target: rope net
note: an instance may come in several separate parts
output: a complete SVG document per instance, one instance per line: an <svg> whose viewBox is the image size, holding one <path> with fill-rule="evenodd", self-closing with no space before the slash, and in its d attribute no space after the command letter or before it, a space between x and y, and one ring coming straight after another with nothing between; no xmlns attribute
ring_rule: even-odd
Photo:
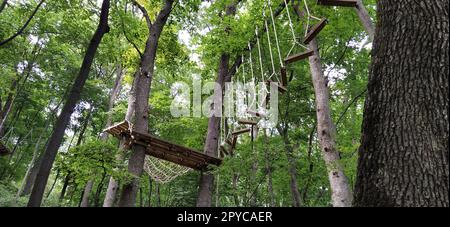
<svg viewBox="0 0 450 227"><path fill-rule="evenodd" d="M164 184L168 183L185 174L193 169L186 167L150 156L146 156L144 165L144 169L147 174L155 181L159 183Z"/></svg>

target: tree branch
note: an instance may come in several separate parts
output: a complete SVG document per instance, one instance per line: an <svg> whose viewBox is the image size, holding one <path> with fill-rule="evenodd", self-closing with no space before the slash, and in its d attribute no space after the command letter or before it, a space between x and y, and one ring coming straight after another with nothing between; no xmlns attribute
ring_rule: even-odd
<svg viewBox="0 0 450 227"><path fill-rule="evenodd" d="M37 12L40 7L44 2L46 0L40 0L42 1L38 4L33 12L24 25L12 36L5 40L0 42L0 47L4 45L12 40L21 34L22 34L25 29L31 21ZM6 3L6 0L5 1Z"/></svg>
<svg viewBox="0 0 450 227"><path fill-rule="evenodd" d="M140 5L137 1L133 0L133 4L138 7L143 14L143 15L146 20L147 26L150 30L151 25L152 27L152 22L147 11L144 6Z"/></svg>
<svg viewBox="0 0 450 227"><path fill-rule="evenodd" d="M0 5L0 14L2 12L7 4L8 0L3 0L3 1Z"/></svg>

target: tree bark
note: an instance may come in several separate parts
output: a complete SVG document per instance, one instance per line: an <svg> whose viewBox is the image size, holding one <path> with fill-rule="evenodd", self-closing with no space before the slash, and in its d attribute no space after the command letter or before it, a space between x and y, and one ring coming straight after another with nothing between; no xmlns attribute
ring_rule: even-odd
<svg viewBox="0 0 450 227"><path fill-rule="evenodd" d="M314 51L314 55L309 58L310 67L314 88L316 100L317 125L319 142L322 153L327 169L332 195L332 203L334 207L346 207L351 206L352 198L352 193L346 176L340 161L340 156L336 144L336 129L331 117L331 114L329 102L329 94L327 81L323 73L318 46L315 39L309 44L309 48Z"/></svg>
<svg viewBox="0 0 450 227"><path fill-rule="evenodd" d="M272 159L271 161L268 145L269 143L267 135L266 129L264 129L264 141L266 145L265 146L265 156L266 166L265 166L267 174L268 180L268 190L270 201L270 207L274 207L276 206L275 201L275 196L273 188L272 166Z"/></svg>
<svg viewBox="0 0 450 227"><path fill-rule="evenodd" d="M152 25L147 15L146 17L149 28L149 35L144 53L141 59L140 67L135 74L135 80L138 80L135 93L136 97L135 118L134 131L142 133L148 133L148 118L149 110L148 106L151 84L154 74L154 69L158 45L160 36L171 12L174 0L165 0L165 4L157 16L155 21ZM131 207L135 206L136 197L139 186L139 179L142 174L146 150L146 147L138 144L134 144L132 150L133 150L128 163L128 171L133 177L130 183L124 184L119 202L119 207ZM144 15L146 15L145 9L143 11Z"/></svg>
<svg viewBox="0 0 450 227"><path fill-rule="evenodd" d="M208 125L207 136L204 147L204 153L209 156L216 157L218 156L218 141L220 137L220 129L221 117L211 116L209 119ZM208 172L202 172L200 178L199 191L196 206L199 207L211 207L212 203L213 190L214 186L214 175ZM226 81L231 81L231 77L229 71L230 53L222 53L220 57L218 69L218 76L216 82L218 84L223 88ZM228 16L236 14L236 7L239 2L238 0L233 2L226 6L226 15ZM215 100L219 94L215 93ZM219 97L220 99L223 97Z"/></svg>
<svg viewBox="0 0 450 227"><path fill-rule="evenodd" d="M366 32L368 33L369 37L369 38L372 42L374 37L375 31L375 27L369 14L362 1L363 0L357 0L357 6L355 9L360 20Z"/></svg>
<svg viewBox="0 0 450 227"><path fill-rule="evenodd" d="M354 202L354 206L400 207L449 206L449 123L448 119L449 103L449 1L441 0L421 2L411 1L397 1L379 0L377 4L378 23L374 40L372 66L369 78L368 92L365 107Z"/></svg>
<svg viewBox="0 0 450 227"><path fill-rule="evenodd" d="M211 116L208 123L207 138L204 147L204 153L209 156L217 157L218 153L218 141L220 137L220 129L221 117ZM212 199L214 183L214 174L207 172L202 172L200 181L199 190L197 201L197 207L211 207L212 203ZM220 58L218 77L216 81L219 84L223 87L225 80L226 75L228 74L229 54L225 53Z"/></svg>
<svg viewBox="0 0 450 227"><path fill-rule="evenodd" d="M89 207L89 196L92 190L94 182L92 181L94 180L89 180L86 184L80 205L80 207Z"/></svg>
<svg viewBox="0 0 450 227"><path fill-rule="evenodd" d="M65 194L71 178L71 173L69 172L64 179L63 185L59 198L59 203L61 203L65 196Z"/></svg>
<svg viewBox="0 0 450 227"><path fill-rule="evenodd" d="M111 207L113 206L116 199L117 192L119 188L119 183L115 180L113 176L111 176L108 185L103 204L103 207ZM132 122L133 114L134 116L135 106L135 87L137 86L138 80L134 77L132 87L128 98L128 102L127 111L125 116L125 120L129 122ZM119 149L121 151L125 149L126 139L122 138L120 142ZM123 160L123 157L120 153L117 158L119 160Z"/></svg>
<svg viewBox="0 0 450 227"><path fill-rule="evenodd" d="M61 113L57 121L47 147L43 155L39 172L28 203L28 207L35 207L40 206L45 189L52 166L59 148L62 142L65 131L75 107L79 100L81 95L81 92L88 77L93 60L98 47L104 35L109 32L108 19L110 4L110 0L104 0L102 5L100 17L100 23L88 47L79 73L73 85L70 93Z"/></svg>
<svg viewBox="0 0 450 227"><path fill-rule="evenodd" d="M278 130L283 139L284 144L286 152L289 168L290 184L290 188L292 196L293 203L293 207L300 207L302 203L300 194L297 182L297 172L296 163L293 154L294 150L290 141L289 141L287 124L283 127L285 128L279 127L277 127Z"/></svg>
<svg viewBox="0 0 450 227"><path fill-rule="evenodd" d="M26 172L20 188L18 192L16 197L27 195L31 192L32 186L36 177L39 164L40 160L39 155L39 147L44 133L42 133L39 137L35 145L33 152L32 160L31 160Z"/></svg>

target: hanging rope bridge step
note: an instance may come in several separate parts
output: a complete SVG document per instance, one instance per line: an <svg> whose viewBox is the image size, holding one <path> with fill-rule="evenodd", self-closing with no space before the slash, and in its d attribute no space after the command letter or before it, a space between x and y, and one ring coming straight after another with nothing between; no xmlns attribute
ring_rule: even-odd
<svg viewBox="0 0 450 227"><path fill-rule="evenodd" d="M5 156L11 153L10 152L6 147L7 146L4 146L0 141L0 156Z"/></svg>
<svg viewBox="0 0 450 227"><path fill-rule="evenodd" d="M278 91L281 93L285 93L287 90L287 88L283 86L279 83L269 80L265 82L270 86L271 83L277 84L275 85L278 87Z"/></svg>
<svg viewBox="0 0 450 227"><path fill-rule="evenodd" d="M249 128L245 128L247 129L243 129L233 132L232 134L233 136L237 136L243 134L248 133L252 130Z"/></svg>
<svg viewBox="0 0 450 227"><path fill-rule="evenodd" d="M128 121L125 121L104 130L104 132L108 133L118 138L126 138L131 141L131 144L137 144L146 147L146 154L167 161L183 166L198 170L202 170L206 168L210 165L220 166L222 162L220 159L203 154L198 151L175 144L145 133L140 133L133 130Z"/></svg>
<svg viewBox="0 0 450 227"><path fill-rule="evenodd" d="M255 121L240 119L242 120L238 120L238 123L244 125L256 125L259 123Z"/></svg>
<svg viewBox="0 0 450 227"><path fill-rule="evenodd" d="M309 57L314 55L314 51L310 50L307 51L299 54L298 54L290 56L284 60L286 64L291 64L295 62L309 58Z"/></svg>
<svg viewBox="0 0 450 227"><path fill-rule="evenodd" d="M355 0L318 0L317 3L318 5L329 6L333 6L350 7L357 7L357 1Z"/></svg>
<svg viewBox="0 0 450 227"><path fill-rule="evenodd" d="M314 26L306 36L304 40L305 45L306 44L309 44L321 31L326 25L328 23L327 19L323 18L319 23Z"/></svg>
<svg viewBox="0 0 450 227"><path fill-rule="evenodd" d="M255 117L264 117L262 118L266 117L266 115L262 113L251 110L247 110L247 113Z"/></svg>

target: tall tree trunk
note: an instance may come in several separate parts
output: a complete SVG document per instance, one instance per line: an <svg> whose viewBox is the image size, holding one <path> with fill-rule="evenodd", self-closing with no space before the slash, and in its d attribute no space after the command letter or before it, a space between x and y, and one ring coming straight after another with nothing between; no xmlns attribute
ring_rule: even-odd
<svg viewBox="0 0 450 227"><path fill-rule="evenodd" d="M362 1L363 0L357 0L357 6L355 9L360 20L364 28L368 34L371 41L373 40L375 32L375 28L371 18L369 14Z"/></svg>
<svg viewBox="0 0 450 227"><path fill-rule="evenodd" d="M44 133L42 133L38 139L38 140L35 145L33 152L32 160L31 160L24 177L19 190L16 197L27 195L31 192L32 184L35 181L30 178L35 178L37 174L36 168L37 170L38 163L40 158L38 158L39 148ZM34 171L36 174L33 175L32 172L33 168L36 170Z"/></svg>
<svg viewBox="0 0 450 227"><path fill-rule="evenodd" d="M102 175L101 179L98 185L97 186L97 187L94 200L94 205L95 207L99 207L100 205L100 200L101 192L103 191L104 183L106 176L106 171L104 171Z"/></svg>
<svg viewBox="0 0 450 227"><path fill-rule="evenodd" d="M62 190L61 190L59 198L59 203L61 203L65 196L65 194L67 190L67 188L70 182L71 176L71 172L69 172L64 179Z"/></svg>
<svg viewBox="0 0 450 227"><path fill-rule="evenodd" d="M309 49L314 51L314 55L309 58L310 69L314 88L315 95L317 122L317 132L322 155L327 169L332 195L332 205L335 207L347 207L351 206L352 200L352 192L340 161L340 155L336 145L336 129L331 117L329 98L328 82L323 72L318 45L316 39L313 39L309 44ZM297 4L293 6L298 17L301 17L301 14Z"/></svg>
<svg viewBox="0 0 450 227"><path fill-rule="evenodd" d="M45 189L52 166L59 148L62 142L66 128L69 122L74 109L80 98L81 92L88 77L93 60L98 47L104 35L109 32L108 19L110 4L110 0L104 0L102 5L100 17L100 23L88 47L79 73L73 85L67 100L57 121L47 147L43 155L39 172L28 203L28 207L36 207L40 206Z"/></svg>
<svg viewBox="0 0 450 227"><path fill-rule="evenodd" d="M150 175L148 176L149 180L149 188L148 203L148 207L151 207L152 205L151 201L152 193L152 187L153 185L151 176Z"/></svg>
<svg viewBox="0 0 450 227"><path fill-rule="evenodd" d="M134 131L142 133L148 133L148 118L149 110L148 106L151 84L154 74L154 69L158 45L160 36L171 12L174 0L165 0L165 4L159 13L154 23L152 24L145 9L141 8L141 9L146 17L149 30L149 35L144 53L141 59L140 67L135 74L135 80L138 80L135 92L136 98ZM132 153L129 159L128 166L128 171L133 177L130 183L124 184L119 202L119 207L131 207L135 206L136 197L139 186L140 177L143 171L143 167L147 147L138 144L134 144Z"/></svg>
<svg viewBox="0 0 450 227"><path fill-rule="evenodd" d="M271 161L268 145L269 143L267 135L266 129L264 129L264 133L265 153L265 158L266 166L265 166L267 174L268 180L268 190L270 202L270 207L274 207L276 206L275 201L275 195L273 190L273 186L272 167L272 159Z"/></svg>
<svg viewBox="0 0 450 227"><path fill-rule="evenodd" d="M355 189L354 206L449 206L449 123L448 119L449 103L449 0L428 1L424 2L378 0L377 5L378 23L374 41L372 67L369 79L368 92L365 107L357 178Z"/></svg>
<svg viewBox="0 0 450 227"><path fill-rule="evenodd" d="M283 139L284 144L287 156L289 170L288 170L290 178L290 188L292 196L293 206L294 207L300 207L302 203L300 194L297 182L297 173L296 162L293 155L294 151L294 150L290 141L289 140L287 124L285 124L284 128L278 127L277 128L279 132Z"/></svg>
<svg viewBox="0 0 450 227"><path fill-rule="evenodd" d="M331 117L331 114L329 102L329 94L327 81L323 73L318 46L315 39L309 44L309 48L314 51L314 55L309 58L310 67L314 88L316 100L317 124L319 142L323 157L327 168L330 185L332 193L332 204L336 207L346 207L351 206L352 198L352 193L346 176L340 161L340 156L336 144L336 129Z"/></svg>
<svg viewBox="0 0 450 227"><path fill-rule="evenodd" d="M207 138L204 147L204 153L209 156L217 157L218 153L218 141L220 137L220 129L221 117L211 116L208 123ZM197 201L197 207L211 207L212 203L212 198L214 183L214 175L209 172L202 172L201 175L199 190ZM220 60L218 76L216 83L220 84L223 88L225 78L228 73L229 58L230 58L229 54L222 54ZM222 95L220 94L215 94L217 100L217 95Z"/></svg>
<svg viewBox="0 0 450 227"><path fill-rule="evenodd" d="M113 206L117 196L117 192L119 188L119 184L113 176L110 176L109 182L108 185L103 204L103 207L111 207ZM137 87L138 79L134 78L131 90L128 98L128 102L127 111L125 116L125 120L129 122L132 122L133 114L134 116L135 106L135 88ZM120 142L119 149L121 151L125 150L126 139L122 138ZM119 154L117 158L119 160L123 160L123 155Z"/></svg>
<svg viewBox="0 0 450 227"><path fill-rule="evenodd" d="M48 198L53 190L57 182L60 175L60 171L58 170L55 176L55 177L54 181L47 194L46 198Z"/></svg>
<svg viewBox="0 0 450 227"><path fill-rule="evenodd" d="M207 136L204 147L204 153L209 156L216 157L218 156L218 141L220 137L220 129L221 117L211 116L209 119L208 125ZM214 175L208 172L201 172L198 196L196 206L199 207L211 207L212 203L212 199L214 184ZM220 57L218 68L218 76L216 82L218 84L223 88L226 81L231 81L229 65L230 57L230 53L222 53ZM239 1L234 1L227 5L225 10L227 16L234 15L236 12L236 7ZM215 100L222 99L222 97L218 97L219 94L215 91ZM226 30L230 30L227 27Z"/></svg>
<svg viewBox="0 0 450 227"><path fill-rule="evenodd" d="M92 181L94 180L89 180L86 185L84 189L83 195L82 198L80 205L80 207L88 207L89 205L89 196L92 190L94 182Z"/></svg>

